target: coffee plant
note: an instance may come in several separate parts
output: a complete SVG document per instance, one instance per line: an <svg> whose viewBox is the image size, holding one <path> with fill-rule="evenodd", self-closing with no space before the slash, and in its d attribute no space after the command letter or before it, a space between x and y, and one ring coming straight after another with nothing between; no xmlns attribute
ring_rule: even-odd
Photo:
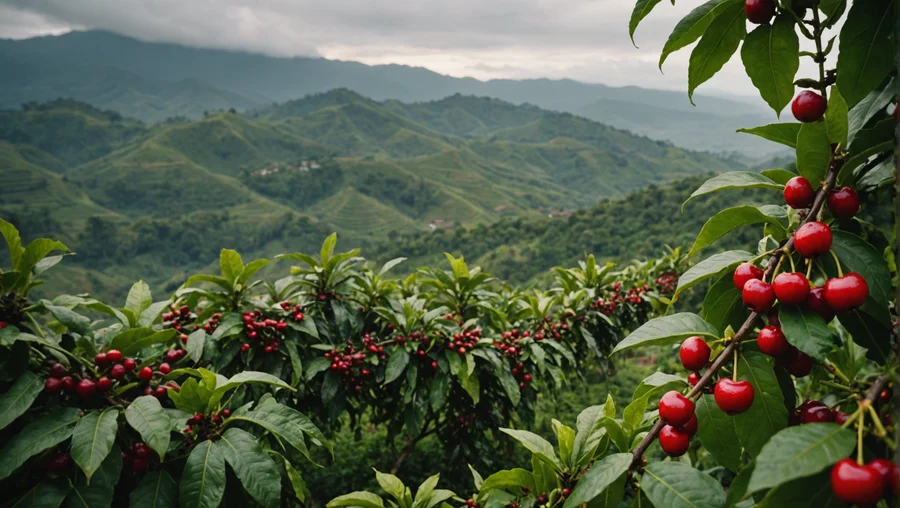
<svg viewBox="0 0 900 508"><path fill-rule="evenodd" d="M742 130L795 149L797 162L788 168L722 174L707 181L689 199L723 190L770 189L784 201L727 208L708 220L688 253L692 257L738 227L762 224L760 241L748 249L718 252L696 263L679 277L671 296L657 302L675 304L693 288L708 287L699 314L662 312L614 345L612 355L647 347L676 346L684 372L655 373L641 384L620 414L613 399L583 410L573 428L553 420L557 446L540 436L517 428L500 429L533 453L531 467L499 471L484 478L473 470L474 492L463 501L470 506L551 507L616 506L625 500L636 506L677 507L893 505L900 497L900 468L890 459L897 454L894 389L900 333L893 296L898 286L892 227L878 203L895 199L893 146L896 113L893 24L897 14L894 0L709 0L680 20L664 47L659 65L673 52L695 43L688 70L689 97L741 48L740 57L753 84L777 115L789 102L795 120ZM629 26L632 37L639 23L661 0L638 0ZM797 78L801 58L810 58L818 70L815 76ZM349 495L362 506L363 492Z"/></svg>

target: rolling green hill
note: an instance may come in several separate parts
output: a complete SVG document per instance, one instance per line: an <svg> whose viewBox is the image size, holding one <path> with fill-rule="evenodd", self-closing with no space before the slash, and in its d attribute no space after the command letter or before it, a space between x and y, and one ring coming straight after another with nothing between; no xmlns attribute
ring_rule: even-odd
<svg viewBox="0 0 900 508"><path fill-rule="evenodd" d="M605 198L617 198L647 185L740 166L736 162L658 142L565 113L556 113L496 100L459 95L424 103L377 102L344 89L289 102L248 116L226 112L199 119L148 125L76 101L60 100L0 112L0 177L11 185L0 197L0 214L19 224L29 236L55 236L66 240L78 253L76 266L89 267L86 287L103 292L118 278L143 276L157 282L181 283L177 274L213 263L220 247L234 247L249 257L312 249L331 231L338 231L344 245L370 247L392 238L443 228L484 226L502 219L543 217L551 213L565 215Z"/></svg>
<svg viewBox="0 0 900 508"><path fill-rule="evenodd" d="M546 109L573 113L620 128L694 149L721 152L739 151L751 158L767 157L780 150L773 145L735 132L736 128L773 122L777 120L764 112L762 102L734 100L700 94L695 95L696 107L689 104L683 92L582 83L565 79L497 80L481 81L469 78L452 78L425 69L396 65L367 66L359 63L313 58L280 58L234 51L193 48L172 44L148 42L108 32L94 30L20 40L0 40L0 68L5 71L0 79L0 108L18 107L19 103L69 97L149 122L158 122L172 116L203 117L203 112L235 108L240 111L260 108L337 88L347 88L379 101L392 99L407 103L437 100L456 93L495 97L518 105L529 104ZM400 105L417 122L431 129L458 135L482 133L499 127L482 121L477 110L458 104L430 119L431 111ZM509 109L514 118L541 113ZM291 112L290 116L304 116L313 110Z"/></svg>

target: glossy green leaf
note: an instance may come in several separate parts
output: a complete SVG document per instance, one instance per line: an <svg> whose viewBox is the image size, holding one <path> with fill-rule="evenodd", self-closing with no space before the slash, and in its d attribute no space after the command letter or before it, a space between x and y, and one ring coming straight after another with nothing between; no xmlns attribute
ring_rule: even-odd
<svg viewBox="0 0 900 508"><path fill-rule="evenodd" d="M734 286L732 274L726 273L713 284L704 297L700 316L722 333L729 326L737 330L749 315L749 311L743 304L741 292Z"/></svg>
<svg viewBox="0 0 900 508"><path fill-rule="evenodd" d="M773 436L762 449L756 459L756 466L749 482L748 492L754 492L774 487L792 480L813 475L832 465L841 459L848 457L856 445L856 437L853 431L831 423L818 423L790 427L782 430Z"/></svg>
<svg viewBox="0 0 900 508"><path fill-rule="evenodd" d="M835 495L831 485L830 469L817 474L780 484L766 493L765 497L754 507L759 508L780 508L784 507L799 508L840 508L845 506Z"/></svg>
<svg viewBox="0 0 900 508"><path fill-rule="evenodd" d="M867 349L866 356L874 361L885 362L891 354L891 330L877 319L858 309L844 313L838 318L840 322L850 333L855 343Z"/></svg>
<svg viewBox="0 0 900 508"><path fill-rule="evenodd" d="M384 503L380 497L372 493L359 491L337 497L328 502L326 506L328 508L345 507L343 506L366 508L384 508Z"/></svg>
<svg viewBox="0 0 900 508"><path fill-rule="evenodd" d="M178 508L178 487L174 479L164 470L157 470L145 474L135 489L131 493L129 499L129 504L130 508Z"/></svg>
<svg viewBox="0 0 900 508"><path fill-rule="evenodd" d="M109 508L114 500L115 486L118 484L122 468L121 450L115 445L92 477L89 485L84 476L78 475L67 496L64 507L69 508Z"/></svg>
<svg viewBox="0 0 900 508"><path fill-rule="evenodd" d="M198 412L205 413L207 409L210 398L212 395L212 391L202 385L195 379L191 378L183 382L178 392L172 391L168 393L169 397L178 409L192 414Z"/></svg>
<svg viewBox="0 0 900 508"><path fill-rule="evenodd" d="M556 434L557 438L557 444L559 451L559 456L562 463L570 466L574 464L574 460L572 458L572 451L576 434L574 429L564 425L556 419L551 419L552 427Z"/></svg>
<svg viewBox="0 0 900 508"><path fill-rule="evenodd" d="M718 463L736 473L741 465L742 448L736 434L732 417L723 412L716 404L712 395L703 395L696 401L695 412L698 423L697 437Z"/></svg>
<svg viewBox="0 0 900 508"><path fill-rule="evenodd" d="M66 479L60 478L53 481L43 481L32 488L15 502L10 508L58 508L64 500L69 492L69 486Z"/></svg>
<svg viewBox="0 0 900 508"><path fill-rule="evenodd" d="M692 52L689 63L688 76L688 95L692 102L692 96L697 87L715 75L735 52L746 34L746 19L743 4L729 3L715 16Z"/></svg>
<svg viewBox="0 0 900 508"><path fill-rule="evenodd" d="M790 306L782 305L779 310L779 320L787 341L806 354L820 361L824 359L828 352L838 345L835 335L822 318L816 313L803 306Z"/></svg>
<svg viewBox="0 0 900 508"><path fill-rule="evenodd" d="M215 409L226 393L242 385L250 383L255 383L271 385L275 387L295 391L295 389L277 377L267 373L254 371L243 371L231 377L223 384L217 385L209 401L208 406L209 409Z"/></svg>
<svg viewBox="0 0 900 508"><path fill-rule="evenodd" d="M748 381L753 385L755 397L753 403L749 409L743 413L733 416L734 427L741 444L751 456L756 457L772 435L786 427L788 414L784 404L784 398L774 371L773 360L769 357L761 353L748 351L741 354L738 369L739 379Z"/></svg>
<svg viewBox="0 0 900 508"><path fill-rule="evenodd" d="M755 257L754 255L749 252L741 250L732 250L713 255L696 264L680 276L675 294L677 295L685 290L690 288L703 281L713 277L717 277L734 270L738 265Z"/></svg>
<svg viewBox="0 0 900 508"><path fill-rule="evenodd" d="M267 259L259 259L251 262L244 266L240 273L236 278L236 282L240 284L246 284L249 279L260 270L271 262Z"/></svg>
<svg viewBox="0 0 900 508"><path fill-rule="evenodd" d="M682 206L682 211L686 204L696 197L723 190L739 189L762 188L778 190L782 190L784 185L778 183L758 172L746 171L735 171L733 172L727 172L716 176L706 181L695 191L691 195Z"/></svg>
<svg viewBox="0 0 900 508"><path fill-rule="evenodd" d="M173 329L161 331L157 331L150 328L134 328L122 332L116 335L109 344L109 349L117 349L127 356L132 356L151 346L169 342L174 339L177 332Z"/></svg>
<svg viewBox="0 0 900 508"><path fill-rule="evenodd" d="M221 502L225 491L226 475L226 468L224 455L219 449L219 445L215 442L208 440L200 443L192 450L185 463L179 487L179 503L182 508L217 508Z"/></svg>
<svg viewBox="0 0 900 508"><path fill-rule="evenodd" d="M5 394L0 395L0 429L4 428L28 410L44 388L44 379L31 372L26 370L18 378Z"/></svg>
<svg viewBox="0 0 900 508"><path fill-rule="evenodd" d="M262 427L289 444L308 459L312 461L305 439L304 435L308 435L315 443L325 447L332 453L331 444L326 440L320 430L303 414L291 408L278 404L265 404L241 416L233 416L225 422L238 421L247 421Z"/></svg>
<svg viewBox="0 0 900 508"><path fill-rule="evenodd" d="M750 134L794 148L797 146L798 138L801 126L801 123L777 123L751 128L746 128L738 129L737 132Z"/></svg>
<svg viewBox="0 0 900 508"><path fill-rule="evenodd" d="M31 457L68 439L72 434L75 426L80 418L78 408L60 407L51 412L31 422L9 440L0 451L0 480L8 477Z"/></svg>
<svg viewBox="0 0 900 508"><path fill-rule="evenodd" d="M730 508L735 506L747 497L747 487L751 476L755 467L755 461L752 461L740 469L729 487L727 491L726 504L725 506Z"/></svg>
<svg viewBox="0 0 900 508"><path fill-rule="evenodd" d="M799 39L795 30L794 18L788 14L781 14L775 18L773 23L759 25L747 35L742 47L741 56L746 72L766 102L778 115L793 98L794 87L793 82L799 67Z"/></svg>
<svg viewBox="0 0 900 508"><path fill-rule="evenodd" d="M277 508L280 504L281 482L280 474L273 460L265 453L255 437L247 432L237 428L230 428L222 434L217 446L224 456L225 460L232 469L246 491L261 505L268 508Z"/></svg>
<svg viewBox="0 0 900 508"><path fill-rule="evenodd" d="M649 393L651 398L661 397L662 394L671 390L680 390L687 386L687 383L683 377L664 373L665 372L655 372L643 380L641 382L635 390L633 394L633 399L636 399Z"/></svg>
<svg viewBox="0 0 900 508"><path fill-rule="evenodd" d="M785 169L779 168L770 169L761 171L761 174L766 177L771 179L779 184L783 187L788 181L797 175L793 172Z"/></svg>
<svg viewBox="0 0 900 508"><path fill-rule="evenodd" d="M241 256L236 251L228 249L222 249L220 256L220 267L222 275L229 283L234 283L243 270L244 266Z"/></svg>
<svg viewBox="0 0 900 508"><path fill-rule="evenodd" d="M150 287L142 280L134 284L127 295L125 307L133 312L135 316L140 316L153 302Z"/></svg>
<svg viewBox="0 0 900 508"><path fill-rule="evenodd" d="M89 412L79 420L75 427L72 435L71 454L73 461L80 466L86 477L88 485L94 473L100 466L112 449L118 429L119 408L110 407L100 411L93 411Z"/></svg>
<svg viewBox="0 0 900 508"><path fill-rule="evenodd" d="M606 405L599 405L591 406L581 411L578 416L576 422L576 435L573 443L572 454L575 459L577 464L582 464L584 460L592 455L601 441L602 437L606 432L603 422L604 418L611 419L615 418L614 402L609 394ZM608 408L612 405L611 415L610 416Z"/></svg>
<svg viewBox="0 0 900 508"><path fill-rule="evenodd" d="M159 455L163 461L170 442L170 436L173 423L162 407L158 399L153 396L142 396L135 399L125 410L125 417L130 426L138 432L145 443Z"/></svg>
<svg viewBox="0 0 900 508"><path fill-rule="evenodd" d="M742 226L753 224L766 223L781 231L785 230L780 220L787 219L787 212L781 206L771 205L754 206L750 205L743 205L722 210L706 222L694 243L688 255L692 256L728 233Z"/></svg>
<svg viewBox="0 0 900 508"><path fill-rule="evenodd" d="M661 0L637 0L636 4L633 10L629 23L629 35L633 44L634 44L634 34L637 27L641 20L643 20Z"/></svg>
<svg viewBox="0 0 900 508"><path fill-rule="evenodd" d="M565 502L564 508L573 508L585 503L589 503L598 497L626 472L633 459L632 454L628 453L619 453L607 456L591 465L591 469L579 480L575 488Z"/></svg>
<svg viewBox="0 0 900 508"><path fill-rule="evenodd" d="M562 464L557 457L552 445L542 437L527 431L507 428L501 428L500 431L514 438L535 456L545 463L558 469L562 469Z"/></svg>
<svg viewBox="0 0 900 508"><path fill-rule="evenodd" d="M402 481L399 478L392 474L381 472L373 468L375 473L377 482L384 491L400 502L403 498L406 488Z"/></svg>
<svg viewBox="0 0 900 508"><path fill-rule="evenodd" d="M388 384L399 378L405 369L409 361L409 355L403 348L398 348L389 358L386 366L384 384Z"/></svg>
<svg viewBox="0 0 900 508"><path fill-rule="evenodd" d="M796 153L798 172L814 184L824 179L830 161L831 147L825 122L803 123L797 138Z"/></svg>
<svg viewBox="0 0 900 508"><path fill-rule="evenodd" d="M185 348L191 360L195 362L201 362L207 335L204 329L200 328L189 335Z"/></svg>
<svg viewBox="0 0 900 508"><path fill-rule="evenodd" d="M894 99L895 86L893 78L886 86L869 94L850 110L848 116L848 143L852 143L857 133L861 131L868 122L877 114L883 111Z"/></svg>
<svg viewBox="0 0 900 508"><path fill-rule="evenodd" d="M483 493L498 489L511 489L525 486L529 488L534 488L534 478L532 472L519 468L508 470L503 470L491 475L484 480L479 490Z"/></svg>
<svg viewBox="0 0 900 508"><path fill-rule="evenodd" d="M848 106L837 87L832 87L827 106L825 117L825 121L829 139L832 144L839 144L843 147L848 147Z"/></svg>
<svg viewBox="0 0 900 508"><path fill-rule="evenodd" d="M658 64L661 71L664 62L670 54L689 45L701 37L707 29L712 21L724 9L730 5L739 4L743 5L743 0L710 0L693 9L690 13L679 21L665 43Z"/></svg>
<svg viewBox="0 0 900 508"><path fill-rule="evenodd" d="M689 313L678 313L671 315L653 319L645 323L616 345L612 353L634 348L652 345L663 345L676 343L688 337L695 335L710 337L717 337L718 332L715 328L695 314Z"/></svg>
<svg viewBox="0 0 900 508"><path fill-rule="evenodd" d="M654 462L646 467L641 482L642 490L655 507L678 508L721 508L725 502L725 493L719 482L712 477L684 463L678 462Z"/></svg>
<svg viewBox="0 0 900 508"><path fill-rule="evenodd" d="M497 370L497 376L508 398L513 406L517 406L520 400L520 396L521 394L519 385L512 373L507 365L505 365Z"/></svg>
<svg viewBox="0 0 900 508"><path fill-rule="evenodd" d="M428 506L435 488L440 478L440 474L436 474L427 478L419 487L416 491L416 495L413 503L414 508L424 508Z"/></svg>
<svg viewBox="0 0 900 508"><path fill-rule="evenodd" d="M879 85L894 67L895 50L893 38L894 25L896 21L896 0L857 0L852 3L839 38L839 52L837 64L837 85L850 107L854 106Z"/></svg>

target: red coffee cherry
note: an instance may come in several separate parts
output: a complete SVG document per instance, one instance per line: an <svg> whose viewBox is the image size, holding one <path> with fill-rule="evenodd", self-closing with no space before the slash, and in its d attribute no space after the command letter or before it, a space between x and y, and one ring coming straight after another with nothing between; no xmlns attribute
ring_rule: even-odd
<svg viewBox="0 0 900 508"><path fill-rule="evenodd" d="M697 372L692 372L688 377L688 383L692 386L696 386L699 382L701 378L701 375Z"/></svg>
<svg viewBox="0 0 900 508"><path fill-rule="evenodd" d="M698 429L698 421L696 415L697 414L693 414L691 418L687 423L682 426L680 430L687 433L689 437L693 437L696 433Z"/></svg>
<svg viewBox="0 0 900 508"><path fill-rule="evenodd" d="M813 203L815 196L815 191L809 181L805 178L801 176L792 177L786 184L783 193L786 204L794 209L802 209L810 207Z"/></svg>
<svg viewBox="0 0 900 508"><path fill-rule="evenodd" d="M122 363L123 367L129 372L133 371L136 367L136 361L132 358L125 358Z"/></svg>
<svg viewBox="0 0 900 508"><path fill-rule="evenodd" d="M119 362L123 356L120 350L112 349L106 352L106 357L108 361L113 362Z"/></svg>
<svg viewBox="0 0 900 508"><path fill-rule="evenodd" d="M803 257L810 258L827 253L831 248L833 237L830 227L822 222L815 221L804 224L793 233L794 247Z"/></svg>
<svg viewBox="0 0 900 508"><path fill-rule="evenodd" d="M825 297L825 288L822 286L810 290L806 304L809 309L821 316L826 323L830 322L835 318L835 313L826 302Z"/></svg>
<svg viewBox="0 0 900 508"><path fill-rule="evenodd" d="M60 379L67 375L67 369L63 364L59 363L54 363L49 370L49 375L53 378Z"/></svg>
<svg viewBox="0 0 900 508"><path fill-rule="evenodd" d="M886 459L875 459L867 464L866 467L876 470L882 475L886 491L888 491L895 496L900 496L900 467L891 461Z"/></svg>
<svg viewBox="0 0 900 508"><path fill-rule="evenodd" d="M51 377L46 379L44 385L47 392L51 394L57 394L61 392L63 388L63 380Z"/></svg>
<svg viewBox="0 0 900 508"><path fill-rule="evenodd" d="M843 312L861 307L865 302L869 293L868 285L863 277L857 273L852 272L842 277L833 278L826 281L824 288L824 297L826 302L831 309L836 312Z"/></svg>
<svg viewBox="0 0 900 508"><path fill-rule="evenodd" d="M751 23L758 24L767 24L775 14L776 10L775 0L746 0L744 6L746 17Z"/></svg>
<svg viewBox="0 0 900 508"><path fill-rule="evenodd" d="M834 416L829 408L822 406L811 406L802 410L800 414L800 420L802 424L817 423L829 423L834 421Z"/></svg>
<svg viewBox="0 0 900 508"><path fill-rule="evenodd" d="M687 398L677 391L672 390L663 395L659 404L659 414L662 419L669 424L674 426L679 427L687 423L694 414L695 406L694 402Z"/></svg>
<svg viewBox="0 0 900 508"><path fill-rule="evenodd" d="M742 299L745 306L757 313L764 313L770 310L775 301L775 293L772 285L757 279L750 279L744 286L742 292Z"/></svg>
<svg viewBox="0 0 900 508"><path fill-rule="evenodd" d="M659 436L659 440L661 447L666 454L672 457L677 457L683 455L688 451L690 444L690 437L687 432L678 429L670 425L664 425L660 431Z"/></svg>
<svg viewBox="0 0 900 508"><path fill-rule="evenodd" d="M679 353L681 361L685 369L692 371L698 371L703 368L708 364L711 352L710 348L704 340L697 336L687 338L682 344Z"/></svg>
<svg viewBox="0 0 900 508"><path fill-rule="evenodd" d="M763 277L764 271L760 268L750 263L743 263L736 268L733 277L733 281L735 286L738 290L742 290L746 282L752 279L760 279Z"/></svg>
<svg viewBox="0 0 900 508"><path fill-rule="evenodd" d="M828 207L834 217L841 219L851 218L856 215L860 207L860 199L856 191L846 186L839 189L834 190L829 193L827 200Z"/></svg>
<svg viewBox="0 0 900 508"><path fill-rule="evenodd" d="M93 380L89 379L83 379L76 385L76 392L78 396L85 399L90 397L94 395L96 391L96 384Z"/></svg>
<svg viewBox="0 0 900 508"><path fill-rule="evenodd" d="M715 387L714 394L714 398L719 408L726 413L730 415L740 414L749 409L753 402L754 398L754 387L747 381L734 381L728 378L723 378L718 381Z"/></svg>
<svg viewBox="0 0 900 508"><path fill-rule="evenodd" d="M804 90L795 97L792 103L792 112L794 116L798 121L806 123L820 121L824 115L827 108L827 100L819 94L808 90Z"/></svg>
<svg viewBox="0 0 900 508"><path fill-rule="evenodd" d="M153 372L152 368L148 367L150 366L145 366L139 371L138 375L139 379L143 380L144 381L148 381L152 378Z"/></svg>
<svg viewBox="0 0 900 508"><path fill-rule="evenodd" d="M757 339L758 346L761 352L773 357L777 357L784 353L790 346L785 336L780 328L770 325L762 328L759 333Z"/></svg>
<svg viewBox="0 0 900 508"><path fill-rule="evenodd" d="M841 501L848 504L873 505L881 499L884 491L884 482L883 477L878 469L859 465L853 459L846 458L836 462L831 471L831 484L836 497Z"/></svg>
<svg viewBox="0 0 900 508"><path fill-rule="evenodd" d="M804 274L796 272L784 272L775 277L773 284L776 298L782 303L792 305L797 305L806 302L810 289L809 282Z"/></svg>
<svg viewBox="0 0 900 508"><path fill-rule="evenodd" d="M97 380L96 386L99 391L104 392L111 388L111 380L107 377L104 376Z"/></svg>
<svg viewBox="0 0 900 508"><path fill-rule="evenodd" d="M120 364L116 364L111 367L110 372L110 376L116 379L122 379L125 375L127 370L125 366Z"/></svg>

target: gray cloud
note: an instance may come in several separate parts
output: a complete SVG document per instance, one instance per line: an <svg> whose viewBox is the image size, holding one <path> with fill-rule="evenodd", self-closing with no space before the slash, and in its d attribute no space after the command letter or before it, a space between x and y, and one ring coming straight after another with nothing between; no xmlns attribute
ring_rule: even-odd
<svg viewBox="0 0 900 508"><path fill-rule="evenodd" d="M645 87L686 89L687 50L670 57L663 75L655 66L660 49L675 23L694 6L681 4L675 7L663 1L639 28L635 39L641 49L633 48L626 29L634 2L623 0L76 0L0 0L0 37L20 38L46 33L58 33L68 28L101 28L152 41L174 42L194 46L245 50L279 56L318 56L373 64L394 63L421 66L449 75L491 78L567 77L584 81L620 85L637 84ZM700 90L755 94L737 58Z"/></svg>

